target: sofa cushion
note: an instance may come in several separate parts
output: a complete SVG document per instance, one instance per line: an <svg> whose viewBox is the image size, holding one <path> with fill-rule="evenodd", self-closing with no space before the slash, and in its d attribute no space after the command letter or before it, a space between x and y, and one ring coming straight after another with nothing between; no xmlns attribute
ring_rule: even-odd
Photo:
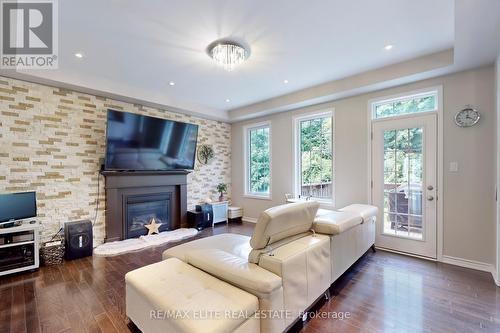
<svg viewBox="0 0 500 333"><path fill-rule="evenodd" d="M327 209L319 208L317 212L315 217L317 218L317 217L330 214L332 211L331 209Z"/></svg>
<svg viewBox="0 0 500 333"><path fill-rule="evenodd" d="M125 278L127 289L127 313L144 332L152 319L145 322L138 322L137 318L146 318L142 312L143 310L148 315L153 311L161 311L160 316L166 313L174 313L178 312L183 315L173 319L166 318L158 319L168 321L164 323L165 331L174 332L232 332L245 322L247 318L255 314L259 306L257 297L252 295L175 258L160 262L137 269L126 274ZM246 316L225 316L229 312L234 313L242 313ZM144 309L136 307L135 304L148 305Z"/></svg>
<svg viewBox="0 0 500 333"><path fill-rule="evenodd" d="M313 224L313 228L316 232L324 234L335 235L339 234L353 227L362 223L363 221L362 217L358 214L353 212L331 211L327 214L323 214L316 217Z"/></svg>
<svg viewBox="0 0 500 333"><path fill-rule="evenodd" d="M226 252L243 259L247 260L251 249L249 242L250 237L238 234L226 233L228 234L221 234L195 240L175 246L163 252L163 259L166 259L174 257L186 262L186 254L192 250L199 250L218 249Z"/></svg>
<svg viewBox="0 0 500 333"><path fill-rule="evenodd" d="M209 250L191 250L186 254L187 262L192 265L231 284L241 288L260 297L266 297L265 294L270 294L279 289L282 283L281 278L269 271L264 269L253 263L249 263L247 259L244 259L224 251L215 249Z"/></svg>
<svg viewBox="0 0 500 333"><path fill-rule="evenodd" d="M319 207L319 203L311 201L294 203L273 207L261 213L258 220L253 234L250 240L251 247L256 250L263 249L267 246L283 239L308 232L312 227L313 220Z"/></svg>

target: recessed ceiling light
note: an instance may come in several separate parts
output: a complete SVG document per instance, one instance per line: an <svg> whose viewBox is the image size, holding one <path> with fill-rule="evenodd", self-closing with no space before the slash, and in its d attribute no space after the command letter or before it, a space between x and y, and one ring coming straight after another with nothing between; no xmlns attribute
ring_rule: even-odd
<svg viewBox="0 0 500 333"><path fill-rule="evenodd" d="M288 84L290 82L286 79L284 80L283 81L284 84Z"/></svg>
<svg viewBox="0 0 500 333"><path fill-rule="evenodd" d="M169 81L169 85L172 86L176 85L175 84L175 82L173 81Z"/></svg>
<svg viewBox="0 0 500 333"><path fill-rule="evenodd" d="M229 103L231 100L230 99L226 99L225 102Z"/></svg>
<svg viewBox="0 0 500 333"><path fill-rule="evenodd" d="M83 58L83 54L79 52L74 54L75 56L75 57L79 58Z"/></svg>
<svg viewBox="0 0 500 333"><path fill-rule="evenodd" d="M391 50L394 46L392 44L388 44L384 46L384 49L387 50Z"/></svg>

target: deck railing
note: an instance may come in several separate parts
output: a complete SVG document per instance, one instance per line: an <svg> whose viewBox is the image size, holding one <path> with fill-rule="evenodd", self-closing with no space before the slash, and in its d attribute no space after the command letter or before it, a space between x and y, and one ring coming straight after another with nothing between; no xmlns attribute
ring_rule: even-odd
<svg viewBox="0 0 500 333"><path fill-rule="evenodd" d="M306 197L322 198L327 199L331 199L332 197L332 183L330 182L326 182L322 183L316 183L304 185L301 186L301 196Z"/></svg>

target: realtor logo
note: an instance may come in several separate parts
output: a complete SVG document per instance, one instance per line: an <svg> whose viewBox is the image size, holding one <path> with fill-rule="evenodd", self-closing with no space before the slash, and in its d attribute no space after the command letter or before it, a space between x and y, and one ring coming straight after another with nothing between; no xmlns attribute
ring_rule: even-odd
<svg viewBox="0 0 500 333"><path fill-rule="evenodd" d="M2 21L1 28L1 51L0 68L7 69L56 69L58 66L58 56L57 58L58 47L57 0L0 0L1 14Z"/></svg>

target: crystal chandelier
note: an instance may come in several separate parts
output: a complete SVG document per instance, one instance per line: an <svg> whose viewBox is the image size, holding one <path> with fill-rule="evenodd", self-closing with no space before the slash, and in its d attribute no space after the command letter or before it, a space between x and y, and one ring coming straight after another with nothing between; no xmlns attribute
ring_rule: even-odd
<svg viewBox="0 0 500 333"><path fill-rule="evenodd" d="M227 71L231 71L237 66L245 62L249 55L248 50L241 45L237 43L230 41L220 41L213 43L209 46L208 51L209 54L216 63L218 65L222 67Z"/></svg>

